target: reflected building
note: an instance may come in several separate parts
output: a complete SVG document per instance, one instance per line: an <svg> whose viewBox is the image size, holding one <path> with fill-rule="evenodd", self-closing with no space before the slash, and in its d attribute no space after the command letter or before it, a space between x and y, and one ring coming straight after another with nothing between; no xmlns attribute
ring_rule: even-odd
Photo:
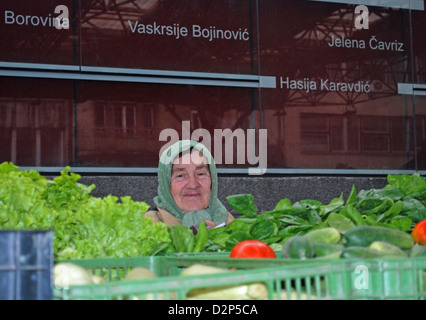
<svg viewBox="0 0 426 320"><path fill-rule="evenodd" d="M5 37L0 41L1 82L0 93L0 162L11 161L21 166L40 167L61 167L67 165L87 167L157 167L159 150L167 142L158 140L163 129L182 131L182 121L191 121L191 131L204 128L214 136L214 129L268 129L268 168L285 169L426 169L423 146L426 139L426 105L424 96L401 94L398 84L410 83L425 84L424 11L369 6L369 29L357 29L354 24L356 18L355 5L322 1L194 1L138 0L119 3L112 1L67 1L58 3L68 6L71 22L69 30L61 30L32 23L20 23L18 16L36 16L39 22L54 15L52 3L37 6L20 3L1 10L10 18L0 28ZM252 86L250 78L267 75L276 79L275 87ZM248 167L235 162L220 166L227 168ZM243 76L241 82L227 80L229 76Z"/></svg>

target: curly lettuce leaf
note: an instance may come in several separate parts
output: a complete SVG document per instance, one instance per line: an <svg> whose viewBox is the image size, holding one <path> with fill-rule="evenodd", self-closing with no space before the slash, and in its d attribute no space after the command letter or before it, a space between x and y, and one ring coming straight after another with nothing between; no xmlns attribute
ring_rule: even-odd
<svg viewBox="0 0 426 320"><path fill-rule="evenodd" d="M149 208L148 203L133 201L129 196L120 198L110 195L103 198L97 198L90 195L95 186L87 186L78 182L80 175L70 172L70 168L66 167L59 175L52 180L47 179L34 170L24 171L10 163L1 163L0 168L0 229L30 230L39 229L55 231L53 240L55 259L62 259L145 256L158 254L170 244L171 240L166 223L153 223L152 219L142 216Z"/></svg>

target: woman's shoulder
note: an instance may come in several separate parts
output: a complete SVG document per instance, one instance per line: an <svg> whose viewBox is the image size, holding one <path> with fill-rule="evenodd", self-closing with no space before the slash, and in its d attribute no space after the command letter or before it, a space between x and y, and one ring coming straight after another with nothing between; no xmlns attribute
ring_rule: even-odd
<svg viewBox="0 0 426 320"><path fill-rule="evenodd" d="M145 218L151 218L153 219L153 223L156 223L162 221L161 218L161 214L160 216L159 211L155 210L148 210L144 215Z"/></svg>
<svg viewBox="0 0 426 320"><path fill-rule="evenodd" d="M228 224L234 220L235 220L235 218L228 210L228 216L226 225L227 224Z"/></svg>
<svg viewBox="0 0 426 320"><path fill-rule="evenodd" d="M159 222L163 222L170 226L170 225L177 224L181 224L181 222L177 220L174 216L165 210L161 208L156 208L156 210L151 210L147 211L144 215L144 217L148 217L153 218L153 223Z"/></svg>
<svg viewBox="0 0 426 320"><path fill-rule="evenodd" d="M150 217L155 218L159 212L158 210L150 210L146 212L145 211L144 217Z"/></svg>

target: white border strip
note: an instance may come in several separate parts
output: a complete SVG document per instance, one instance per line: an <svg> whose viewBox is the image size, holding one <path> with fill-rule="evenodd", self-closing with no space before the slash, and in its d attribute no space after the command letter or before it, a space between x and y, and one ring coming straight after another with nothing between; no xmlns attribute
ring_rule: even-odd
<svg viewBox="0 0 426 320"><path fill-rule="evenodd" d="M124 68L102 67L85 66L81 66L81 72L97 73L118 74L147 75L150 76L186 77L184 78L205 78L222 79L243 80L259 81L259 76L255 75L237 74L215 73L194 72L182 71L162 70L140 69Z"/></svg>
<svg viewBox="0 0 426 320"><path fill-rule="evenodd" d="M64 65L42 64L0 62L0 72L0 76L42 78L57 79L80 80L105 81L128 82L165 84L196 85L260 88L276 88L276 78L272 76L264 76L241 74L208 73L198 72L190 72L163 70L135 69L81 66Z"/></svg>
<svg viewBox="0 0 426 320"><path fill-rule="evenodd" d="M65 71L80 71L80 66L74 65L66 65L50 64L28 63L12 62L8 62L0 61L0 68L22 69L33 69L44 70Z"/></svg>
<svg viewBox="0 0 426 320"><path fill-rule="evenodd" d="M256 81L239 80L213 79L183 78L175 77L164 77L123 75L78 73L62 72L25 71L19 70L0 70L0 76L18 77L41 78L54 79L77 80L103 81L118 82L146 83L165 84L192 85L220 86L231 87L259 88L261 84L260 79ZM265 86L265 79L261 82ZM271 77L274 79L273 83L275 84L275 77ZM271 81L266 81L267 83L271 83Z"/></svg>
<svg viewBox="0 0 426 320"><path fill-rule="evenodd" d="M406 83L398 83L398 94L415 95L419 95L426 96L426 84Z"/></svg>
<svg viewBox="0 0 426 320"><path fill-rule="evenodd" d="M351 4L358 5L374 6L392 8L408 9L424 11L424 0L308 0L311 1L333 3Z"/></svg>

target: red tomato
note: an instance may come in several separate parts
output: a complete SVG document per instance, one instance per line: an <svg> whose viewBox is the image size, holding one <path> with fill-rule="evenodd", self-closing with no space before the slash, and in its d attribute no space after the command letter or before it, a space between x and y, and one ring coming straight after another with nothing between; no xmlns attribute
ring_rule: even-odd
<svg viewBox="0 0 426 320"><path fill-rule="evenodd" d="M276 258L276 255L272 248L263 242L256 240L245 240L241 242L234 246L230 253L230 258Z"/></svg>
<svg viewBox="0 0 426 320"><path fill-rule="evenodd" d="M416 224L412 231L412 236L415 242L420 244L422 245L426 245L426 219Z"/></svg>

